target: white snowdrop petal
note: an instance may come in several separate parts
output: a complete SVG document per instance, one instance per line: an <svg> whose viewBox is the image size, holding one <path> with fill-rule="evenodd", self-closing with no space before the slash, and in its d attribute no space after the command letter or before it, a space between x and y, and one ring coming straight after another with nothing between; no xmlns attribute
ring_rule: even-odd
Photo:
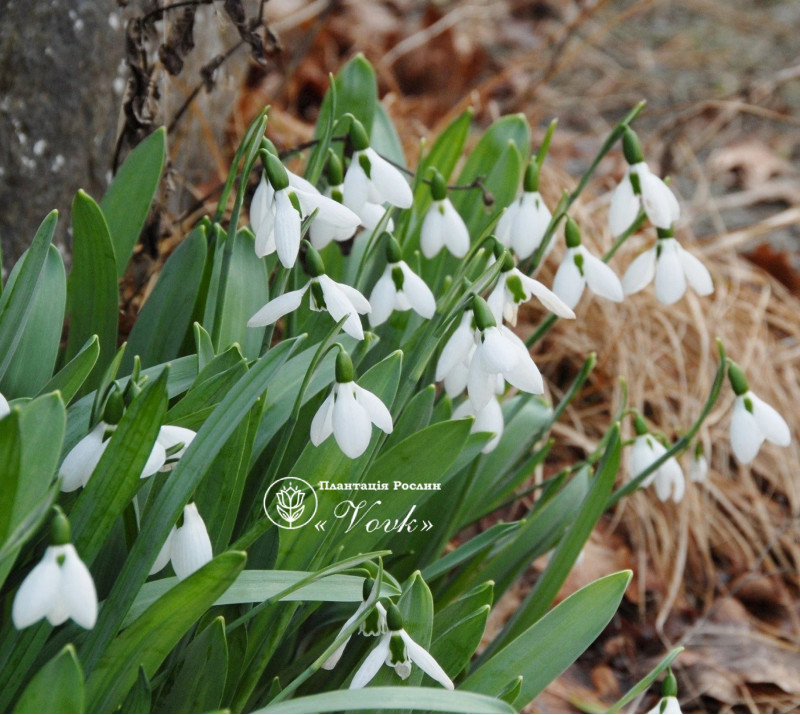
<svg viewBox="0 0 800 715"><path fill-rule="evenodd" d="M364 337L362 325L355 308L336 282L324 275L318 279L323 294L327 311L336 322L347 316L342 328L350 336L360 340Z"/></svg>
<svg viewBox="0 0 800 715"><path fill-rule="evenodd" d="M488 306L497 324L502 323L506 312L506 301L505 274L501 274L497 282L486 300Z"/></svg>
<svg viewBox="0 0 800 715"><path fill-rule="evenodd" d="M631 452L631 457L630 472L632 478L636 478L646 470L660 455L657 451L657 447L662 447L663 454L663 447L659 444L649 435L638 435L634 442ZM647 487L652 483L654 477L652 474L643 481L642 486Z"/></svg>
<svg viewBox="0 0 800 715"><path fill-rule="evenodd" d="M10 413L10 407L8 402L4 396L0 393L0 419L1 419Z"/></svg>
<svg viewBox="0 0 800 715"><path fill-rule="evenodd" d="M367 450L371 436L371 421L368 411L356 401L353 387L355 383L350 382L339 385L333 408L333 432L337 443L344 454L352 459L358 458Z"/></svg>
<svg viewBox="0 0 800 715"><path fill-rule="evenodd" d="M754 417L745 407L743 399L740 395L735 401L730 426L730 440L732 449L738 460L743 464L749 464L756 456L765 438Z"/></svg>
<svg viewBox="0 0 800 715"><path fill-rule="evenodd" d="M544 394L544 385L542 377L538 368L532 358L526 351L526 355L520 359L512 370L504 373L505 380L510 384L522 391L532 394Z"/></svg>
<svg viewBox="0 0 800 715"><path fill-rule="evenodd" d="M274 230L276 247L279 259L284 267L291 268L295 263L299 249L301 234L301 217L290 200L288 189L276 191L275 200L276 205Z"/></svg>
<svg viewBox="0 0 800 715"><path fill-rule="evenodd" d="M699 295L708 295L712 293L714 289L711 275L703 263L692 254L679 246L678 251L679 259L687 281L694 291Z"/></svg>
<svg viewBox="0 0 800 715"><path fill-rule="evenodd" d="M61 592L62 602L72 619L83 628L90 629L94 627L97 617L98 604L94 582L88 569L76 552L73 544L64 544L64 561L61 567Z"/></svg>
<svg viewBox="0 0 800 715"><path fill-rule="evenodd" d="M541 196L538 192L527 192L522 195L519 211L515 214L511 235L511 246L521 259L527 258L539 247L552 217Z"/></svg>
<svg viewBox="0 0 800 715"><path fill-rule="evenodd" d="M56 561L58 553L53 550L57 547L47 547L42 559L31 571L22 582L15 596L12 608L12 620L15 627L20 630L35 623L43 618L52 611L60 597L60 586L61 578L60 569Z"/></svg>
<svg viewBox="0 0 800 715"><path fill-rule="evenodd" d="M700 457L691 459L689 470L689 476L691 481L695 483L702 483L707 479L708 471L708 461L702 454Z"/></svg>
<svg viewBox="0 0 800 715"><path fill-rule="evenodd" d="M493 385L493 375L486 372L482 365L478 348L476 350L471 360L468 373L467 388L469 399L473 407L476 412L484 408L494 394Z"/></svg>
<svg viewBox="0 0 800 715"><path fill-rule="evenodd" d="M473 358L473 363L477 358L481 361L485 370L490 373L504 373L511 370L515 365L518 359L518 355L503 333L496 327L491 327L483 331L481 342L477 347L476 354Z"/></svg>
<svg viewBox="0 0 800 715"><path fill-rule="evenodd" d="M508 248L512 247L511 239L512 231L516 215L519 210L519 203L520 199L515 199L513 203L507 208L501 216L495 229L495 238L504 246Z"/></svg>
<svg viewBox="0 0 800 715"><path fill-rule="evenodd" d="M167 451L179 444L183 445L179 451L170 456L173 459L178 458L183 455L196 436L196 432L187 428L173 425L165 425L160 428L157 440Z"/></svg>
<svg viewBox="0 0 800 715"><path fill-rule="evenodd" d="M309 181L303 177L287 169L286 170L290 186L295 189L301 191L314 195L320 195L320 193L316 187Z"/></svg>
<svg viewBox="0 0 800 715"><path fill-rule="evenodd" d="M449 690L454 690L454 684L431 654L409 637L405 630L401 630L400 635L406 646L407 653L412 662L416 664L422 671Z"/></svg>
<svg viewBox="0 0 800 715"><path fill-rule="evenodd" d="M61 491L71 492L85 485L99 462L109 441L102 441L107 425L101 421L90 433L80 440L66 456L59 470L59 476L61 480Z"/></svg>
<svg viewBox="0 0 800 715"><path fill-rule="evenodd" d="M648 715L654 714L659 715L682 715L679 702L674 696L667 696L661 698L656 704L654 708L648 711Z"/></svg>
<svg viewBox="0 0 800 715"><path fill-rule="evenodd" d="M298 197L306 215L312 213L315 208L318 212L314 222L320 221L337 228L348 231L352 234L360 223L360 218L356 213L342 204L330 198L318 193L313 194L304 192L298 192Z"/></svg>
<svg viewBox="0 0 800 715"><path fill-rule="evenodd" d="M285 293L270 301L266 304L249 319L247 323L247 327L257 327L269 325L275 322L285 315L292 312L298 308L302 302L302 298L308 289L310 283L303 288Z"/></svg>
<svg viewBox="0 0 800 715"><path fill-rule="evenodd" d="M261 178L252 199L250 207L250 223L255 233L267 215L272 198L270 188L264 173L263 172Z"/></svg>
<svg viewBox="0 0 800 715"><path fill-rule="evenodd" d="M445 245L453 256L460 258L464 258L469 250L470 242L469 233L465 223L448 198L441 202L444 212L442 229L443 233L442 237Z"/></svg>
<svg viewBox="0 0 800 715"><path fill-rule="evenodd" d="M349 689L359 689L364 687L372 680L386 660L389 654L390 633L385 633L380 639L376 646L367 656L360 667L355 674L349 686Z"/></svg>
<svg viewBox="0 0 800 715"><path fill-rule="evenodd" d="M255 242L254 246L256 255L262 258L275 252L276 248L274 229L274 216L270 213L269 218L262 221L257 228L255 234Z"/></svg>
<svg viewBox="0 0 800 715"><path fill-rule="evenodd" d="M684 295L686 288L686 280L678 254L678 245L676 239L661 239L660 254L657 259L655 279L655 293L658 300L665 305L670 305L676 302Z"/></svg>
<svg viewBox="0 0 800 715"><path fill-rule="evenodd" d="M656 493L659 500L663 502L668 500L671 496L675 503L680 502L683 497L685 490L685 480L681 469L675 458L670 458L657 470L655 478Z"/></svg>
<svg viewBox="0 0 800 715"><path fill-rule="evenodd" d="M447 395L452 398L456 397L462 393L467 387L469 368L466 364L458 364L444 377L444 388Z"/></svg>
<svg viewBox="0 0 800 715"><path fill-rule="evenodd" d="M150 570L148 575L152 575L160 571L169 563L171 556L171 542L176 531L176 527L173 527L161 548Z"/></svg>
<svg viewBox="0 0 800 715"><path fill-rule="evenodd" d="M638 256L630 265L624 275L622 281L623 290L625 295L630 295L640 291L646 287L654 279L656 268L656 247L655 245Z"/></svg>
<svg viewBox="0 0 800 715"><path fill-rule="evenodd" d="M640 199L635 194L627 173L613 193L609 211L609 225L612 235L616 238L625 232L631 225L638 214L640 206Z"/></svg>
<svg viewBox="0 0 800 715"><path fill-rule="evenodd" d="M643 205L649 219L657 228L668 229L680 217L680 208L676 198L664 181L649 171L640 172Z"/></svg>
<svg viewBox="0 0 800 715"><path fill-rule="evenodd" d="M202 567L212 559L212 548L210 540L205 524L194 503L184 506L183 517L183 525L177 529L171 540L171 559L173 568L179 580L183 580Z"/></svg>
<svg viewBox="0 0 800 715"><path fill-rule="evenodd" d="M333 416L334 394L332 390L323 402L312 420L310 431L310 437L313 445L318 447L333 431Z"/></svg>
<svg viewBox="0 0 800 715"><path fill-rule="evenodd" d="M760 430L768 441L779 446L788 446L791 442L791 432L789 426L780 414L770 405L751 393L750 398L753 403L753 415Z"/></svg>
<svg viewBox="0 0 800 715"><path fill-rule="evenodd" d="M423 220L420 238L420 247L423 254L426 258L433 258L441 250L444 245L445 220L439 209L439 202L434 202L428 210Z"/></svg>
<svg viewBox="0 0 800 715"><path fill-rule="evenodd" d="M337 665L351 637L348 637L328 658L322 666L324 670L331 670ZM336 637L337 638L353 624L363 612L365 608L365 602L362 601L356 610L344 623Z"/></svg>
<svg viewBox="0 0 800 715"><path fill-rule="evenodd" d="M369 186L369 180L359 162L359 158L360 152L354 152L351 162L345 174L343 186L343 204L363 218L359 212L367 201L368 190Z"/></svg>
<svg viewBox="0 0 800 715"><path fill-rule="evenodd" d="M387 267L387 269L375 285L369 299L371 310L369 316L370 325L374 326L378 326L384 323L390 316L394 309L395 303L396 288L391 275L391 267Z"/></svg>
<svg viewBox="0 0 800 715"><path fill-rule="evenodd" d="M388 210L382 204L366 201L361 208L356 211L360 217L362 225L370 231L375 229L381 221ZM391 217L386 225L386 231L392 232L394 227Z"/></svg>
<svg viewBox="0 0 800 715"><path fill-rule="evenodd" d="M391 415L385 404L373 393L365 389L354 383L354 387L356 400L367 412L372 423L384 432L388 434L393 431L393 423Z"/></svg>
<svg viewBox="0 0 800 715"><path fill-rule="evenodd" d="M440 355L436 368L435 381L441 381L457 365L467 360L475 346L473 332L470 326L471 313L465 313L459 326L447 341Z"/></svg>
<svg viewBox="0 0 800 715"><path fill-rule="evenodd" d="M492 397L483 409L478 412L475 416L475 420L472 427L471 432L490 432L494 433L494 437L481 449L482 453L488 453L494 450L499 442L504 429L504 420L501 406L496 398ZM463 404L469 406L469 400ZM455 412L453 416L455 419Z"/></svg>
<svg viewBox="0 0 800 715"><path fill-rule="evenodd" d="M432 318L436 310L436 302L432 292L423 279L413 272L409 266L402 260L399 265L403 273L404 279L404 293L412 309L421 316L428 319Z"/></svg>
<svg viewBox="0 0 800 715"><path fill-rule="evenodd" d="M140 478L146 478L158 472L164 465L166 461L166 452L164 446L157 441L156 441L153 446L149 455L146 463L143 468Z"/></svg>
<svg viewBox="0 0 800 715"><path fill-rule="evenodd" d="M574 309L579 302L585 288L585 280L574 261L574 249L568 249L566 254L556 273L553 283L553 292L569 307Z"/></svg>
<svg viewBox="0 0 800 715"><path fill-rule="evenodd" d="M345 296L359 314L366 314L371 312L371 304L361 292L345 283L336 283L326 276L321 276L320 281L331 280L336 286Z"/></svg>
<svg viewBox="0 0 800 715"><path fill-rule="evenodd" d="M371 148L367 148L365 152L371 163L370 180L383 199L394 206L405 209L410 208L413 202L413 195L410 187L403 174Z"/></svg>
<svg viewBox="0 0 800 715"><path fill-rule="evenodd" d="M551 312L563 318L574 319L575 315L572 309L555 293L549 289L540 282L525 275L518 271L517 272L526 291L534 296Z"/></svg>
<svg viewBox="0 0 800 715"><path fill-rule="evenodd" d="M584 265L584 271L589 288L596 294L611 301L618 302L622 301L624 296L622 285L616 274L608 265L598 258L587 251L583 251Z"/></svg>

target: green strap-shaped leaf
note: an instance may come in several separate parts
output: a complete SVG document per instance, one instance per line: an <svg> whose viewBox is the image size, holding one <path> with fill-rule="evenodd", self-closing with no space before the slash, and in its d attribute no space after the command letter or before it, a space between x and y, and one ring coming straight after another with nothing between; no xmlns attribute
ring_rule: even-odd
<svg viewBox="0 0 800 715"><path fill-rule="evenodd" d="M30 681L15 706L13 713L85 713L84 677L74 648L71 644L64 647L54 658L44 665Z"/></svg>
<svg viewBox="0 0 800 715"><path fill-rule="evenodd" d="M14 504L19 486L21 454L20 423L18 411L13 411L0 420L0 538L5 538L11 527Z"/></svg>
<svg viewBox="0 0 800 715"><path fill-rule="evenodd" d="M139 665L150 679L170 652L186 632L230 585L244 566L247 557L244 553L231 551L220 555L170 590L111 642L100 660L92 670L87 680L87 700L90 711L114 712L136 681Z"/></svg>
<svg viewBox="0 0 800 715"><path fill-rule="evenodd" d="M164 165L166 149L166 133L163 127L155 131L135 148L128 156L103 197L101 207L109 228L116 258L116 274L119 278L124 274L126 267L143 227L160 180Z"/></svg>
<svg viewBox="0 0 800 715"><path fill-rule="evenodd" d="M583 653L610 621L617 609L632 575L631 571L622 571L600 579L579 590L556 607L504 648L490 658L464 680L458 689L481 692L490 695L499 695L518 675L523 677L520 693L513 705L520 709L529 703Z"/></svg>
<svg viewBox="0 0 800 715"><path fill-rule="evenodd" d="M8 369L17 347L26 329L28 317L33 307L33 298L42 275L59 214L54 210L44 220L37 231L32 244L21 259L22 263L13 285L5 289L0 297L0 380Z"/></svg>
<svg viewBox="0 0 800 715"><path fill-rule="evenodd" d="M139 313L128 339L128 346L122 365L123 374L129 373L133 366L134 356L139 355L143 368L168 361L178 356L186 334L189 329L206 259L206 239L204 227L200 226L192 231L168 258L153 290Z"/></svg>
<svg viewBox="0 0 800 715"><path fill-rule="evenodd" d="M375 113L370 138L370 144L375 151L402 166L407 166L401 140L387 112L380 103L376 103Z"/></svg>
<svg viewBox="0 0 800 715"><path fill-rule="evenodd" d="M73 267L68 279L68 309L70 316L70 327L64 360L70 360L78 353L89 338L96 333L100 344L100 357L82 391L93 389L99 380L101 372L115 355L118 319L118 291L115 254L108 228L100 208L90 196L82 191L78 191L72 205L73 247Z"/></svg>
<svg viewBox="0 0 800 715"><path fill-rule="evenodd" d="M361 690L340 690L283 701L256 711L254 713L327 713L360 711L375 712L398 712L412 710L427 712L462 713L512 713L516 711L501 700L476 693L456 691L452 692L439 688L399 687L368 687Z"/></svg>
<svg viewBox="0 0 800 715"><path fill-rule="evenodd" d="M94 334L84 345L75 357L71 360L57 373L51 379L40 391L39 395L55 391L60 391L65 404L69 404L81 387L92 370L98 359L100 350L98 337Z"/></svg>
<svg viewBox="0 0 800 715"><path fill-rule="evenodd" d="M40 280L32 300L32 306L25 325L25 329L13 355L11 362L0 384L0 391L9 398L34 395L46 384L53 374L62 333L66 300L66 278L63 261L57 248L50 244Z"/></svg>

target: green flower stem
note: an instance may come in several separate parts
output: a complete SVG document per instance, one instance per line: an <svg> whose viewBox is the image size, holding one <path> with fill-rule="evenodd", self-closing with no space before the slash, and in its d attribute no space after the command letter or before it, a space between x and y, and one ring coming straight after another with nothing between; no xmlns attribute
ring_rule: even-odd
<svg viewBox="0 0 800 715"><path fill-rule="evenodd" d="M289 279L290 271L284 268L279 262L273 280L272 290L268 293L271 299L283 294ZM262 342L261 350L259 354L264 355L270 347L275 328L275 322L266 327L265 333Z"/></svg>
<svg viewBox="0 0 800 715"><path fill-rule="evenodd" d="M391 217L392 209L387 209L384 214L369 236L367 245L361 257L352 287L363 292L361 284L368 259L379 245L379 239L387 229L388 223Z"/></svg>
<svg viewBox="0 0 800 715"><path fill-rule="evenodd" d="M629 703L633 701L637 696L644 692L653 684L660 673L667 668L684 649L682 646L674 649L641 680L635 685L619 700L615 703L605 712L609 714L618 712Z"/></svg>
<svg viewBox="0 0 800 715"><path fill-rule="evenodd" d="M609 498L606 508L610 508L625 496L636 490L644 480L664 464L667 460L688 448L719 397L724 380L728 361L721 339L716 339L720 358L715 378L707 399L698 417L687 432L680 438L659 458L640 474L612 493Z"/></svg>
<svg viewBox="0 0 800 715"><path fill-rule="evenodd" d="M261 139L266 128L267 120L266 113L262 112L259 116L255 131L251 138L243 168L241 181L239 185L224 245L218 291L216 299L216 307L212 333L212 340L217 350L221 346L217 345L219 338L219 332L221 328L221 317L223 313L228 277L241 210L243 205L245 192L247 188L247 179L256 160L261 144ZM220 203L221 208L225 205Z"/></svg>

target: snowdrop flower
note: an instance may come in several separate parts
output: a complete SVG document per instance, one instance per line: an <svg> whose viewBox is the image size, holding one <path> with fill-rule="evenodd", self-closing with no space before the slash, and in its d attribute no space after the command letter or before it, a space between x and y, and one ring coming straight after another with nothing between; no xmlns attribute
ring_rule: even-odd
<svg viewBox="0 0 800 715"><path fill-rule="evenodd" d="M663 683L662 688L662 696L654 708L648 711L648 715L654 714L657 715L681 715L682 711L677 697L677 682L670 668L668 674Z"/></svg>
<svg viewBox="0 0 800 715"><path fill-rule="evenodd" d="M4 396L0 392L0 420L5 416L10 413L10 407L8 402Z"/></svg>
<svg viewBox="0 0 800 715"><path fill-rule="evenodd" d="M530 256L540 245L552 218L551 214L538 190L538 177L539 169L536 161L531 161L526 170L523 182L523 191L504 212L497 225L495 236L504 246L513 250L521 260ZM551 241L545 253L552 249L553 244Z"/></svg>
<svg viewBox="0 0 800 715"><path fill-rule="evenodd" d="M474 318L471 310L466 310L462 316L460 324L448 340L443 349L437 362L435 380L438 382L443 380L446 394L452 398L462 393L467 386L470 362L476 347L476 333L473 322Z"/></svg>
<svg viewBox="0 0 800 715"><path fill-rule="evenodd" d="M632 447L631 458L631 475L635 478L647 469L657 460L665 454L667 450L653 435L649 433L642 417L637 414L634 423L637 436ZM671 498L676 504L682 500L685 490L685 481L683 473L675 457L670 457L653 473L648 476L642 483L642 487L647 487L655 482L656 493L659 500L663 502Z"/></svg>
<svg viewBox="0 0 800 715"><path fill-rule="evenodd" d="M705 457L702 443L698 442L695 447L689 467L688 473L690 480L694 483L701 483L706 481L708 474L709 465L706 457Z"/></svg>
<svg viewBox="0 0 800 715"><path fill-rule="evenodd" d="M295 263L301 239L301 206L297 192L291 186L288 173L277 156L272 153L265 151L261 153L264 166L264 174L251 202L251 222L255 235L255 252L260 258L277 251L279 259L284 267L291 268ZM307 188L313 188L309 183Z"/></svg>
<svg viewBox="0 0 800 715"><path fill-rule="evenodd" d="M360 625L358 631L361 635L370 636L381 636L387 632L386 617L386 608L378 601ZM367 608L367 603L374 586L374 580L368 577L364 579L362 590L362 601L354 613L343 625L336 637L338 639L361 615ZM350 639L349 636L329 657L322 666L323 669L331 670L337 665Z"/></svg>
<svg viewBox="0 0 800 715"><path fill-rule="evenodd" d="M319 254L311 245L307 243L306 268L311 277L303 288L285 293L270 301L248 320L247 325L252 328L272 324L285 315L297 309L301 304L304 294L309 293L309 306L312 311L327 311L336 322L347 316L342 328L346 333L359 340L363 339L364 335L359 315L371 312L370 304L360 292L345 284L335 282L325 274L324 264Z"/></svg>
<svg viewBox="0 0 800 715"><path fill-rule="evenodd" d="M401 172L369 146L367 134L362 124L356 118L351 118L350 138L355 150L343 181L344 195L344 205L359 215L366 203L379 204L387 203L399 208L410 208L413 201L411 188Z"/></svg>
<svg viewBox="0 0 800 715"><path fill-rule="evenodd" d="M569 217L565 229L567 251L554 279L553 292L558 296L572 309L577 305L587 284L591 291L600 296L616 302L622 301L624 295L622 285L618 277L608 265L588 251L582 244L579 230L576 223Z"/></svg>
<svg viewBox="0 0 800 715"><path fill-rule="evenodd" d="M161 570L171 561L173 568L179 580L183 580L199 569L211 560L213 556L211 542L204 522L198 511L195 502L185 505L183 512L183 524L179 527L173 527L161 549L150 571L150 575L154 574Z"/></svg>
<svg viewBox="0 0 800 715"><path fill-rule="evenodd" d="M429 319L433 317L436 307L435 299L431 291L422 279L412 271L405 261L401 260L401 253L399 245L395 239L387 233L386 240L387 267L373 289L369 301L371 308L369 319L372 326L378 326L385 322L394 310L405 311L412 309L423 318Z"/></svg>
<svg viewBox="0 0 800 715"><path fill-rule="evenodd" d="M713 283L709 272L701 262L678 243L671 229L658 229L658 239L655 245L640 255L631 263L622 280L622 284L625 295L631 295L643 289L655 278L655 293L658 300L665 305L673 304L685 294L687 284L693 288L698 295L707 295L713 292Z"/></svg>
<svg viewBox="0 0 800 715"><path fill-rule="evenodd" d="M524 274L515 267L513 258L509 252L505 251L502 259L503 263L502 271L493 290L486 301L497 323L500 324L504 318L512 325L516 325L519 305L535 296L548 310L562 318L576 318L573 310L554 292L545 287L542 283Z"/></svg>
<svg viewBox="0 0 800 715"><path fill-rule="evenodd" d="M94 627L97 616L97 595L91 574L70 542L70 524L61 510L56 506L56 514L52 523L52 545L47 548L42 559L25 578L15 596L12 608L12 622L19 631L46 617L51 625L58 626L70 618L83 628L90 629Z"/></svg>
<svg viewBox="0 0 800 715"><path fill-rule="evenodd" d="M512 385L523 391L541 395L544 391L543 380L524 343L510 330L504 326L498 326L485 300L476 295L473 299L473 312L478 330L477 345L470 361L467 386L468 394L473 407L477 411L482 410L497 391L498 375Z"/></svg>
<svg viewBox="0 0 800 715"><path fill-rule="evenodd" d="M791 442L791 432L784 418L771 406L751 392L743 372L739 366L731 361L728 371L729 380L736 395L730 426L730 439L733 452L742 464L748 464L756 457L765 439L779 446L788 446Z"/></svg>
<svg viewBox="0 0 800 715"><path fill-rule="evenodd" d="M459 258L463 258L469 250L470 240L467 227L447 196L446 184L441 174L434 169L431 176L430 185L433 201L424 218L421 229L420 244L423 255L427 258L432 258L440 252L445 246L451 254Z"/></svg>
<svg viewBox="0 0 800 715"><path fill-rule="evenodd" d="M492 395L484 407L479 410L475 410L470 400L466 400L453 411L452 419L459 419L469 416L475 417L470 433L485 432L490 432L494 435L481 450L484 454L492 452L498 445L504 431L504 419L502 409L496 396Z"/></svg>
<svg viewBox="0 0 800 715"><path fill-rule="evenodd" d="M393 426L391 414L379 397L355 384L355 374L351 359L341 348L337 355L335 371L335 381L331 392L322 404L312 420L310 434L312 442L316 447L332 434L343 453L352 459L358 458L367 450L371 436L371 425L373 424L387 434L392 432Z"/></svg>
<svg viewBox="0 0 800 715"><path fill-rule="evenodd" d="M624 233L635 220L640 210L644 210L651 223L658 228L669 229L680 216L680 207L673 193L661 179L652 173L644 161L642 149L637 136L631 129L626 127L623 137L623 147L626 160L629 165L625 177L613 192L609 213L609 222L612 235L616 237Z"/></svg>
<svg viewBox="0 0 800 715"><path fill-rule="evenodd" d="M448 690L453 690L454 686L451 680L433 657L410 637L403 627L402 615L394 604L390 604L387 609L387 624L388 630L380 639L377 645L366 658L354 676L349 687L351 689L363 688L372 680L383 664L393 668L399 677L405 680L409 677L413 663Z"/></svg>

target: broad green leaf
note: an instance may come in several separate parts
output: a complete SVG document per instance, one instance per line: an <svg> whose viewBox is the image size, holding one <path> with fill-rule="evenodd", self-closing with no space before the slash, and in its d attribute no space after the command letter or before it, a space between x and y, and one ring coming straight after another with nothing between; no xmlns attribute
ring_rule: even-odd
<svg viewBox="0 0 800 715"><path fill-rule="evenodd" d="M147 713L151 712L152 695L152 689L144 669L140 666L139 668L137 681L130 690L124 700L120 710L121 713Z"/></svg>
<svg viewBox="0 0 800 715"><path fill-rule="evenodd" d="M283 701L256 711L254 713L327 713L360 711L373 712L398 712L412 710L427 712L462 713L512 713L516 711L507 704L495 698L469 692L452 692L439 688L391 687L369 687L359 690L339 690Z"/></svg>
<svg viewBox="0 0 800 715"><path fill-rule="evenodd" d="M19 413L15 410L0 420L0 537L5 537L11 527L13 511L20 479L21 455L20 422Z"/></svg>
<svg viewBox="0 0 800 715"><path fill-rule="evenodd" d="M218 710L221 704L228 668L228 650L225 633L225 621L221 616L216 618L191 641L184 651L182 660L175 670L170 687L160 698L159 709L164 712L183 713L206 713Z"/></svg>
<svg viewBox="0 0 800 715"><path fill-rule="evenodd" d="M88 669L92 668L105 648L114 638L169 533L200 482L235 428L248 414L253 405L266 388L268 382L296 347L298 340L286 340L255 362L249 372L241 378L207 419L165 483L154 506L144 517L140 526L140 531L108 597L106 607L101 610L96 626L87 636L81 648L82 661Z"/></svg>
<svg viewBox="0 0 800 715"><path fill-rule="evenodd" d="M196 321L193 325L196 351L198 358L198 371L202 371L206 366L215 356L211 337L205 329Z"/></svg>
<svg viewBox="0 0 800 715"><path fill-rule="evenodd" d="M73 645L67 645L33 677L20 697L14 709L14 713L85 713L85 698L83 673Z"/></svg>
<svg viewBox="0 0 800 715"><path fill-rule="evenodd" d="M372 133L373 123L378 104L377 93L377 82L375 72L369 62L360 53L341 68L335 79L336 91L336 104L334 122L347 113L353 114L364 126L368 134ZM332 102L330 90L323 100L317 125L317 133L321 132Z"/></svg>
<svg viewBox="0 0 800 715"><path fill-rule="evenodd" d="M111 641L87 680L87 698L90 711L113 712L120 705L126 694L136 681L139 665L143 666L147 676L151 679L163 661L185 633L229 586L244 567L246 557L245 553L232 551L221 554L177 585L151 606L124 631Z"/></svg>
<svg viewBox="0 0 800 715"><path fill-rule="evenodd" d="M129 260L145 222L163 171L166 149L166 132L163 127L158 129L138 145L128 156L114 178L101 202L101 207L109 229L116 257L116 274L119 278L124 274Z"/></svg>
<svg viewBox="0 0 800 715"><path fill-rule="evenodd" d="M395 423L393 432L388 438L384 450L393 447L400 442L428 426L431 420L436 392L435 385L430 385L418 391L405 407L400 416Z"/></svg>
<svg viewBox="0 0 800 715"><path fill-rule="evenodd" d="M514 704L519 709L523 708L582 654L603 630L615 613L632 575L631 571L622 571L597 580L573 594L481 665L462 682L458 689L482 692L488 695L499 694L511 681L519 676L523 677L520 693Z"/></svg>
<svg viewBox="0 0 800 715"><path fill-rule="evenodd" d="M499 645L521 634L523 629L540 618L546 611L562 586L603 511L619 470L621 449L618 423L612 428L606 450L599 465L591 486L574 521L551 557L545 570L505 628L502 637L498 639Z"/></svg>
<svg viewBox="0 0 800 715"><path fill-rule="evenodd" d="M244 570L230 588L213 605L249 604L260 603L296 586L314 574L312 572L271 570ZM361 602L362 597L362 588L363 578L349 575L333 574L300 586L281 599L287 601ZM177 577L169 577L145 583L142 587L123 624L126 625L178 583ZM400 595L390 584L384 583L382 594L389 596Z"/></svg>
<svg viewBox="0 0 800 715"><path fill-rule="evenodd" d="M67 405L80 389L96 363L100 353L99 338L94 334L84 345L72 360L71 360L40 390L39 394L43 394L57 390L61 392L64 401Z"/></svg>
<svg viewBox="0 0 800 715"><path fill-rule="evenodd" d="M64 360L70 361L79 352L88 339L95 335L99 336L100 354L98 361L82 391L94 388L99 381L101 372L111 360L116 350L118 318L118 292L115 254L108 228L100 208L89 195L79 189L72 204L73 250L73 266L68 279L68 310L70 317L70 326Z"/></svg>
<svg viewBox="0 0 800 715"><path fill-rule="evenodd" d="M19 343L27 327L27 321L33 306L33 298L42 276L58 217L58 211L52 211L44 220L37 231L31 246L20 260L22 264L12 287L7 286L0 297L0 379L4 378Z"/></svg>
<svg viewBox="0 0 800 715"><path fill-rule="evenodd" d="M25 329L15 351L11 362L0 384L0 389L6 397L14 397L34 395L50 380L55 365L62 332L66 299L66 277L63 262L57 248L50 244L40 281L33 299L33 304L25 325Z"/></svg>
<svg viewBox="0 0 800 715"><path fill-rule="evenodd" d="M251 328L247 326L247 321L269 301L268 278L265 261L258 257L255 252L253 235L247 229L236 233L230 264L219 328L214 334L219 336L215 348L220 351L235 343L240 344L243 355L250 360L259 356L265 331L264 327Z"/></svg>
<svg viewBox="0 0 800 715"><path fill-rule="evenodd" d="M178 356L185 336L189 328L206 260L206 240L204 227L200 226L192 231L170 256L166 262L155 286L140 311L128 339L128 346L122 365L123 374L132 371L134 356L140 356L142 367L148 367L165 362Z"/></svg>
<svg viewBox="0 0 800 715"><path fill-rule="evenodd" d="M446 630L442 634L432 645L430 651L442 668L453 678L464 671L481 642L491 610L491 605L484 605L457 621L448 621Z"/></svg>
<svg viewBox="0 0 800 715"><path fill-rule="evenodd" d="M74 544L85 562L90 565L104 544L117 518L130 503L141 485L140 476L157 437L167 403L166 387L167 373L165 369L159 379L146 385L144 389L125 412L91 478L81 493L70 514Z"/></svg>
<svg viewBox="0 0 800 715"><path fill-rule="evenodd" d="M401 140L389 116L383 106L378 102L375 106L375 113L370 138L370 144L375 151L398 164L405 167L406 163Z"/></svg>

